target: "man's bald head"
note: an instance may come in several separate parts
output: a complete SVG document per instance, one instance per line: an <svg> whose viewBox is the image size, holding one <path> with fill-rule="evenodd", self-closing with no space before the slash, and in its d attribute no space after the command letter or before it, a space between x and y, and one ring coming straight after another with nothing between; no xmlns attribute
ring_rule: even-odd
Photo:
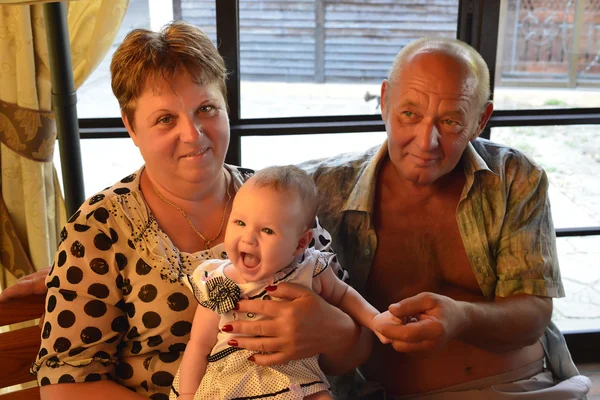
<svg viewBox="0 0 600 400"><path fill-rule="evenodd" d="M471 82L465 81L465 85L474 85L475 101L478 112L482 112L490 96L490 81L489 70L486 63L477 51L467 44L456 39L426 37L412 42L403 48L397 55L388 76L389 85L394 85L399 76L404 66L410 62L419 55L428 53L435 54L442 54L452 58L465 67L471 77L475 81Z"/></svg>

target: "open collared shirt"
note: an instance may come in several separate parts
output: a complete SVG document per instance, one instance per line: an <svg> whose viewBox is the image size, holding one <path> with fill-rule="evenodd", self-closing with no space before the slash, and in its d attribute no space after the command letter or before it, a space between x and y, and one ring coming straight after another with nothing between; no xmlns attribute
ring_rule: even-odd
<svg viewBox="0 0 600 400"><path fill-rule="evenodd" d="M554 232L548 195L548 180L545 171L522 153L511 148L482 139L477 139L467 145L461 161L466 180L456 211L456 220L469 261L485 299L491 301L496 296L504 297L520 293L550 297L565 297L559 269ZM377 238L373 221L377 174L388 153L387 142L363 152L341 154L331 158L306 162L299 165L312 175L320 191L321 200L318 214L323 226L331 233L333 244L342 266L349 272L349 283L360 292L364 292L377 247ZM547 356L548 367L562 380L578 374L561 333L551 322L541 340Z"/></svg>

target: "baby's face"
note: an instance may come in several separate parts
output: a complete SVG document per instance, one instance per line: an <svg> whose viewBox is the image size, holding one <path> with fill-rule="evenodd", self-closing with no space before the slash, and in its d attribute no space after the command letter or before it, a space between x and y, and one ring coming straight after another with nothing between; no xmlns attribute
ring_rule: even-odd
<svg viewBox="0 0 600 400"><path fill-rule="evenodd" d="M224 244L227 254L237 271L238 276L246 282L251 282L267 279L290 264L296 256L303 251L304 246L299 246L299 242L304 232L303 222L306 217L300 199L285 192L280 192L268 187L255 187L251 182L241 187L236 195L228 223Z"/></svg>

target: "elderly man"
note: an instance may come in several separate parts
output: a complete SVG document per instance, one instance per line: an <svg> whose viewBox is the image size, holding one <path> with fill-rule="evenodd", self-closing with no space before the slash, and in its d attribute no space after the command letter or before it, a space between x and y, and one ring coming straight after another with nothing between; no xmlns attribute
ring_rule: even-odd
<svg viewBox="0 0 600 400"><path fill-rule="evenodd" d="M489 70L478 52L460 41L445 39L421 39L406 46L397 56L388 79L381 84L381 108L387 134L386 143L375 149L303 164L316 180L324 200L318 214L324 227L332 234L334 247L350 276L350 283L383 313L378 320L378 330L392 341L392 345L375 344L372 356L360 371L367 380L380 382L393 398L462 399L513 399L511 392L528 392L526 399L581 399L589 389L589 379L579 376L560 333L551 322L552 298L564 296L555 247L555 236L548 197L548 180L544 171L518 151L477 138L494 110L489 98Z"/></svg>

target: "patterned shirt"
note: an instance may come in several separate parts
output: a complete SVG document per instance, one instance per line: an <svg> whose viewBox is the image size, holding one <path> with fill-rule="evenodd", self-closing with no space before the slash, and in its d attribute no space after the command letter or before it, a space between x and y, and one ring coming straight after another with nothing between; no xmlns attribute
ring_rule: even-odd
<svg viewBox="0 0 600 400"><path fill-rule="evenodd" d="M548 179L544 170L519 151L482 139L478 139L468 144L461 160L466 180L456 211L456 219L469 261L484 297L488 300L520 293L551 297L565 297L559 269L554 232L548 195ZM373 219L377 172L387 156L387 142L364 152L342 154L331 158L305 162L300 166L312 175L319 188L321 196L328 200L321 202L318 214L324 228L329 231L341 264L350 275L349 283L360 292L364 292L377 247L377 239ZM541 340L548 356L549 366L561 380L577 374L563 337L555 324L551 323Z"/></svg>

